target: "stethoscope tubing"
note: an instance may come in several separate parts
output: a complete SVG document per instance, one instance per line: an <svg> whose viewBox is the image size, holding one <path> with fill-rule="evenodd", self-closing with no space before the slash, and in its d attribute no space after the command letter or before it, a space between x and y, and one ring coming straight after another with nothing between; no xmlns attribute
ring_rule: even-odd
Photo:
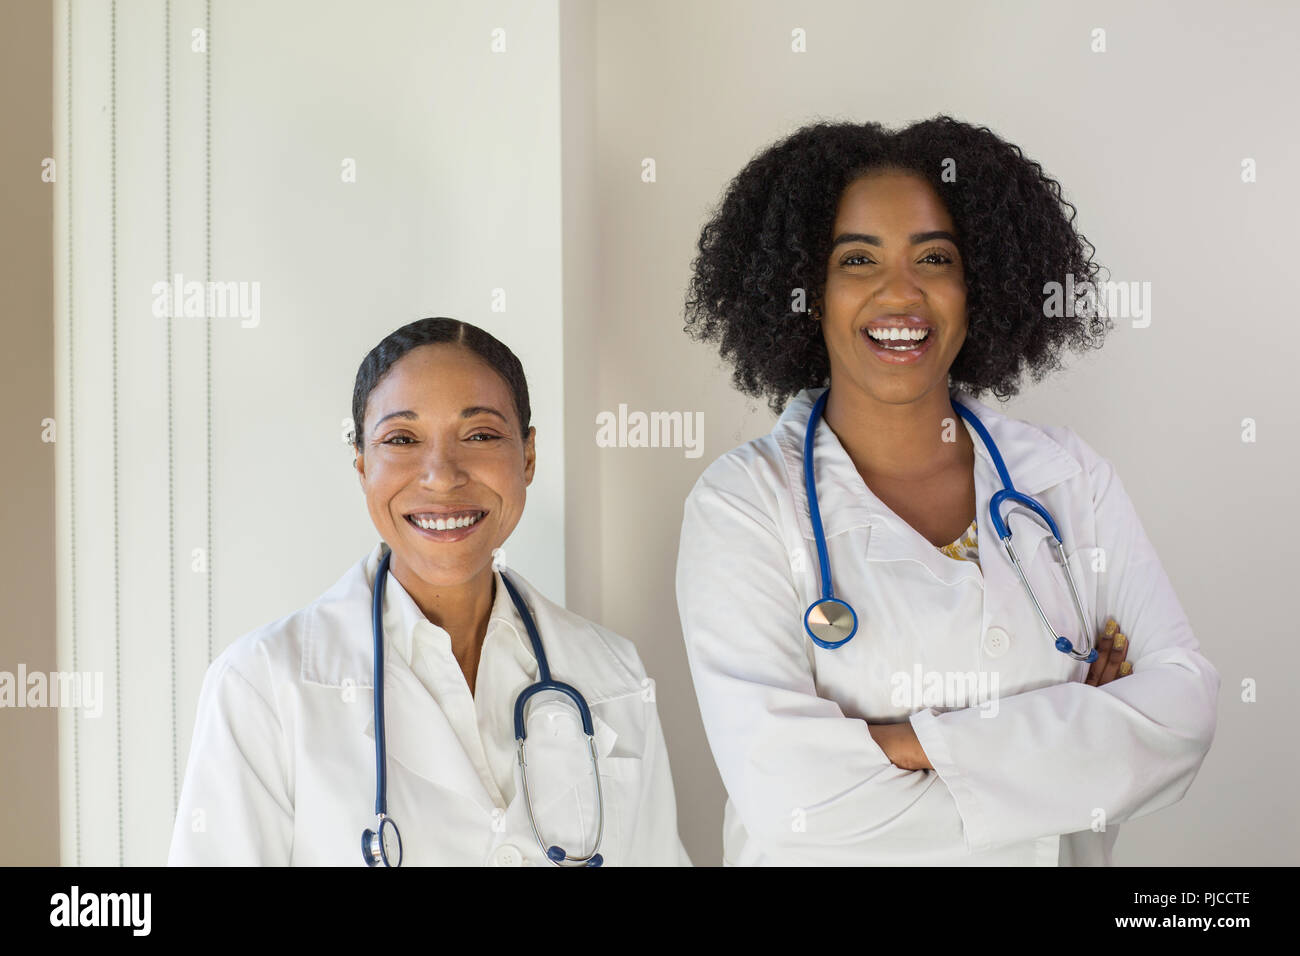
<svg viewBox="0 0 1300 956"><path fill-rule="evenodd" d="M1057 649L1077 660L1091 662L1097 658L1097 651L1091 647L1091 639L1079 591L1068 563L1058 526L1049 511L1035 499L1016 490L999 449L985 426L974 413L950 395L950 401L955 411L973 427L992 458L1003 487L991 496L989 506L991 521L1008 557L1031 600L1040 619L1052 636ZM1001 506L1008 501L1023 504L1046 523L1053 537L1080 625L1081 641L1078 650L1066 637L1057 634L1044 611L1014 549L1011 531L1001 513ZM813 462L814 438L829 395L828 387L815 401L809 416L804 439L803 471L810 519L817 549L822 597L808 608L804 616L805 631L816 644L827 649L834 649L844 645L856 634L858 624L856 612L847 602L834 597L831 580L829 556L817 495ZM811 613L828 602L846 607L852 614L853 626L848 636L838 641L826 641L815 634L809 620Z"/></svg>
<svg viewBox="0 0 1300 956"><path fill-rule="evenodd" d="M522 596L503 569L500 576L525 626L538 666L538 681L524 689L515 699L514 720L517 755L521 770L521 783L531 829L547 859L556 866L600 866L603 862L599 849L603 834L604 809L595 742L594 724L590 709L582 694L573 686L552 679L546 653L534 618ZM568 698L579 713L597 789L598 827L592 854L580 857L570 856L558 845L547 846L536 823L527 779L526 760L526 706L533 696L544 691L557 692ZM395 822L387 816L386 797L386 751L383 671L384 667L382 608L392 551L386 547L377 569L372 602L373 667L376 780L375 812L378 822L377 831L366 830L362 837L363 855L369 865L392 865L388 859L383 838L387 826L396 840L399 865L401 853L401 836Z"/></svg>

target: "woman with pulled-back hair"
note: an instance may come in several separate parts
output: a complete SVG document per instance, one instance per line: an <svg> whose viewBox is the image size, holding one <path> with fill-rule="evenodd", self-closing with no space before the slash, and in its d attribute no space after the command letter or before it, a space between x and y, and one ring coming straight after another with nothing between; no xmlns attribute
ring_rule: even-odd
<svg viewBox="0 0 1300 956"><path fill-rule="evenodd" d="M702 234L687 302L687 332L718 347L742 393L765 399L780 418L770 434L734 449L708 466L686 501L677 571L677 604L703 721L727 794L723 860L733 864L1109 865L1118 825L1169 805L1186 792L1213 739L1218 675L1204 656L1114 467L1067 427L1024 423L975 398L1015 396L1025 372L1038 381L1060 366L1061 352L1099 346L1108 325L1093 307L1056 309L1049 289L1091 287L1099 270L1056 181L992 131L942 116L892 132L874 123L815 123L761 152L736 176ZM1055 518L1052 526L1023 498L993 499L1010 486Z"/></svg>
<svg viewBox="0 0 1300 956"><path fill-rule="evenodd" d="M556 605L495 558L522 516L537 457L525 373L512 351L481 328L448 318L426 318L390 333L361 362L353 392L355 466L380 543L316 602L233 642L212 664L204 682L169 858L171 864L352 865L690 865L677 833L673 784L651 684L631 642Z"/></svg>

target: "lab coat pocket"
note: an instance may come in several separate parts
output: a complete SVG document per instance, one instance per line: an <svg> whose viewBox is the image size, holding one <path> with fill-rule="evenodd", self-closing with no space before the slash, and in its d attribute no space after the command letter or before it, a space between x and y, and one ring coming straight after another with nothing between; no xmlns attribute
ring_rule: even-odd
<svg viewBox="0 0 1300 956"><path fill-rule="evenodd" d="M635 831L643 782L643 761L640 757L622 756L604 756L599 761L601 792L605 808L604 831L601 846L601 852L606 862L613 865L626 865L633 862L629 857L632 836ZM595 813L595 804L589 804L590 812ZM595 799L593 793L583 798Z"/></svg>
<svg viewBox="0 0 1300 956"><path fill-rule="evenodd" d="M598 827L596 784L591 767L590 749L576 708L562 701L546 701L530 706L526 724L527 785L536 826L546 846L559 845L570 855L586 855L593 845ZM612 745L614 735L603 732L598 719L593 715L597 756ZM516 768L518 800L523 801L523 774Z"/></svg>
<svg viewBox="0 0 1300 956"><path fill-rule="evenodd" d="M605 756L598 759L600 791L598 796L594 779L589 772L544 806L534 801L534 813L541 840L548 846L559 845L569 856L585 856L597 849L606 865L625 865L629 863L630 840L635 826L642 783L642 760L638 757L617 757Z"/></svg>
<svg viewBox="0 0 1300 956"><path fill-rule="evenodd" d="M531 705L526 720L526 742L525 753L529 791L535 811L543 810L572 791L579 782L591 780L591 763L589 749L579 715L573 707L557 701L548 701Z"/></svg>

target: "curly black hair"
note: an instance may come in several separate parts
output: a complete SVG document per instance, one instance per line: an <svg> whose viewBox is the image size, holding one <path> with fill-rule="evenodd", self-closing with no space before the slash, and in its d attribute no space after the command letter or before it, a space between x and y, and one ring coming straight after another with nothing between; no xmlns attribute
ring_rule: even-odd
<svg viewBox="0 0 1300 956"><path fill-rule="evenodd" d="M721 356L734 365L734 385L747 396L765 397L777 415L795 393L829 384L830 363L820 324L793 309L792 292L803 288L809 305L822 301L836 212L843 189L864 173L885 169L913 170L933 186L952 217L959 238L967 285L967 337L950 370L950 381L977 396L989 389L1003 401L1018 393L1022 373L1028 369L1035 381L1061 366L1059 354L1064 345L1076 350L1099 347L1112 323L1095 307L1072 316L1046 317L1043 304L1045 282L1094 282L1100 267L1092 261L1093 246L1073 227L1076 211L1042 167L989 130L940 115L891 132L877 123L819 122L804 126L758 155L731 181L714 215L701 232L686 301L686 332L697 341L718 341ZM955 163L956 177L943 175Z"/></svg>

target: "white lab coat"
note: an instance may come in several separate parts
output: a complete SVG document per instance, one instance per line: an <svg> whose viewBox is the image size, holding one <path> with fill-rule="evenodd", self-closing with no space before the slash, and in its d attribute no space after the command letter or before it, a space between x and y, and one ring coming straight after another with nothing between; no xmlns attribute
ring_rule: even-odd
<svg viewBox="0 0 1300 956"><path fill-rule="evenodd" d="M837 650L814 646L802 627L804 611L822 594L802 472L804 434L817 388L793 398L770 434L732 450L705 470L685 503L676 584L684 637L707 736L728 795L724 823L724 861L730 864L1109 865L1118 825L1172 804L1184 795L1208 751L1215 729L1219 675L1201 653L1181 606L1114 468L1066 427L1033 425L1004 415L959 389L954 394L988 427L1018 490L1034 496L1055 516L1095 636L1113 616L1129 639L1133 673L1099 688L1083 684L1089 666L1056 650L991 526L987 502L1002 485L983 442L962 419L974 442L979 564L949 558L885 506L867 487L833 431L823 423L815 438L815 475L835 594L857 609L857 636ZM1049 531L1008 504L1004 509L1018 554L1051 622L1066 636L1077 637L1077 619ZM909 720L935 771L905 771L891 764L869 734L867 723ZM910 690L939 686L933 678L998 680L996 717L952 691L937 706Z"/></svg>
<svg viewBox="0 0 1300 956"><path fill-rule="evenodd" d="M362 865L361 831L376 826L371 601L382 543L311 605L239 638L212 663L204 681L168 862L173 865ZM654 689L631 642L552 603L513 570L511 576L534 615L554 679L576 686L591 708L606 815L600 851L607 865L690 865L677 833L675 799L664 739L656 710ZM527 816L517 765L509 806L497 807L444 711L393 645L390 605L397 584L390 571L385 599L384 690L388 812L400 827L404 865L550 865L541 853ZM542 836L576 854L589 849L596 830L595 791L587 748L571 707L560 706L543 694L533 698L528 726L529 783ZM528 646L526 630L495 571L498 598L492 620L505 608L521 641ZM512 713L491 725L506 740L484 743L513 747Z"/></svg>

